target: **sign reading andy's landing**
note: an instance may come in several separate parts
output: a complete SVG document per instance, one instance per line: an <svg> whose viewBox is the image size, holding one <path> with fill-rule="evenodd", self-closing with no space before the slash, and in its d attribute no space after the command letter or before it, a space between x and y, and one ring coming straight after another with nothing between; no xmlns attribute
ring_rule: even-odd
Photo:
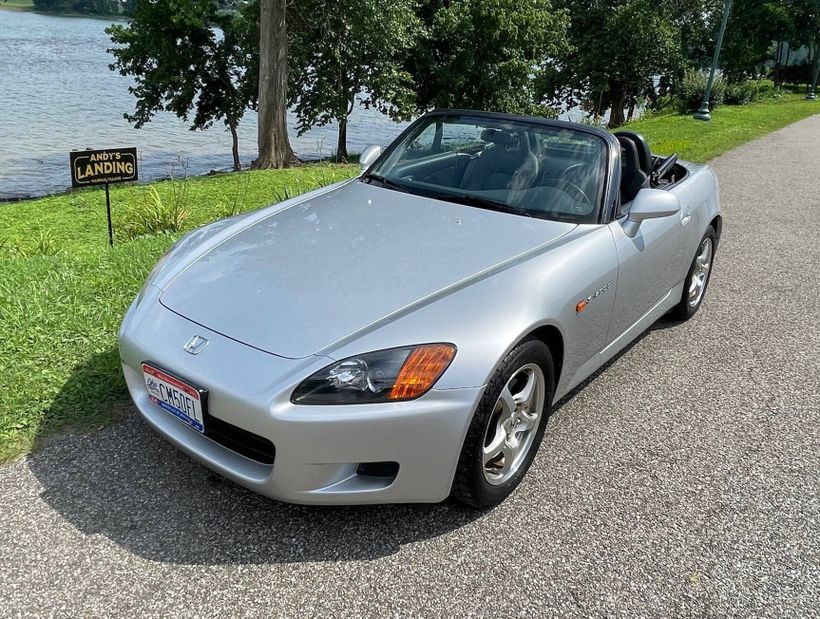
<svg viewBox="0 0 820 619"><path fill-rule="evenodd" d="M113 246L113 226L111 212L109 186L111 184L138 180L137 148L119 148L115 149L80 151L69 152L72 183L72 188L78 188L101 184L105 186L106 208L108 227L109 246Z"/></svg>
<svg viewBox="0 0 820 619"><path fill-rule="evenodd" d="M72 187L76 188L95 185L134 181L138 180L138 169L136 148L118 148L112 149L70 152L70 160Z"/></svg>

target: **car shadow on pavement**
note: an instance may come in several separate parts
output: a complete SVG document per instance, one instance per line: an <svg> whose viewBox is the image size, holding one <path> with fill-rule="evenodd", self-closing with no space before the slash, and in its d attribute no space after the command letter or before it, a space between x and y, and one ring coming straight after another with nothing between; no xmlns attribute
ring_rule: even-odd
<svg viewBox="0 0 820 619"><path fill-rule="evenodd" d="M669 322L664 319L661 319L639 335L593 373L572 389L559 400L553 404L550 414L552 416L559 412L562 408L568 404L591 383L607 371L610 367L618 362L621 358L627 354L651 333L656 330L663 330L669 328Z"/></svg>
<svg viewBox="0 0 820 619"><path fill-rule="evenodd" d="M131 405L121 405L124 394L107 388L96 406L122 409L120 422L94 432L60 434L27 457L27 465L42 486L41 498L67 521L86 535L101 535L137 555L150 560L178 564L252 564L374 559L396 553L401 546L447 534L481 517L483 512L454 504L327 507L290 505L266 498L225 479L181 453L152 430ZM54 411L64 411L66 406L81 406L77 391L87 387L91 378L100 379L100 363L116 351L97 354L75 370L51 406ZM553 406L553 415L654 330L667 328L667 323L658 322Z"/></svg>
<svg viewBox="0 0 820 619"><path fill-rule="evenodd" d="M482 513L451 504L342 507L311 507L284 504L256 494L221 477L188 458L157 435L144 423L133 407L126 406L120 423L93 432L61 434L27 457L27 466L41 484L41 498L67 521L86 535L101 535L137 555L150 560L178 564L252 564L371 559L393 554L404 545L443 535L478 518ZM96 372L99 363L94 357L72 374L52 407L60 410L62 396L76 400L77 383L87 384L87 372ZM114 399L99 402L98 406L115 406Z"/></svg>

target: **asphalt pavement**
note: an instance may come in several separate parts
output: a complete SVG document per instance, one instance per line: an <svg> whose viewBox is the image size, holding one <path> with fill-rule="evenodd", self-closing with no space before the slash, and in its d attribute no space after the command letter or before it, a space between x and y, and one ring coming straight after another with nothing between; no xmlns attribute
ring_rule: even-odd
<svg viewBox="0 0 820 619"><path fill-rule="evenodd" d="M797 617L820 617L820 114L716 158L726 222L710 287L700 313L686 324L660 323L562 405L550 419L542 447L525 483L502 506L483 514L451 505L318 508L291 506L265 499L224 480L175 451L128 410L120 424L92 433L63 435L35 454L0 468L0 615L111 616L336 616Z"/></svg>

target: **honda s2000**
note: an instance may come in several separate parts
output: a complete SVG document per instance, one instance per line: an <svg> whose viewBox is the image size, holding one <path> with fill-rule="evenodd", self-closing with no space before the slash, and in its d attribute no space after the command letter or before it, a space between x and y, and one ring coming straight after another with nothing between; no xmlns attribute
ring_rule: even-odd
<svg viewBox="0 0 820 619"><path fill-rule="evenodd" d="M665 314L683 321L696 313L704 297L722 227L715 175L709 167L654 155L641 134L615 133L571 123L472 111L434 111L417 120L386 149L371 147L362 154L362 175L257 211L207 225L182 238L158 263L125 316L120 335L122 366L132 398L145 420L180 449L224 476L270 497L300 503L438 502L449 496L481 508L501 502L523 479L542 440L551 406Z"/></svg>

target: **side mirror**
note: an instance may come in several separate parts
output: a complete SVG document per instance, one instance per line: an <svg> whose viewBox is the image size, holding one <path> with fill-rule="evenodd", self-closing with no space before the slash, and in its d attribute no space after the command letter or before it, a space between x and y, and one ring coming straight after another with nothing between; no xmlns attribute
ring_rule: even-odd
<svg viewBox="0 0 820 619"><path fill-rule="evenodd" d="M382 153L382 147L377 145L370 145L364 149L360 156L359 161L362 170L367 169Z"/></svg>
<svg viewBox="0 0 820 619"><path fill-rule="evenodd" d="M632 202L627 218L622 224L625 232L629 237L634 237L637 233L642 221L648 219L665 217L673 215L679 212L681 207L679 199L671 192L659 189L645 188L640 190Z"/></svg>

